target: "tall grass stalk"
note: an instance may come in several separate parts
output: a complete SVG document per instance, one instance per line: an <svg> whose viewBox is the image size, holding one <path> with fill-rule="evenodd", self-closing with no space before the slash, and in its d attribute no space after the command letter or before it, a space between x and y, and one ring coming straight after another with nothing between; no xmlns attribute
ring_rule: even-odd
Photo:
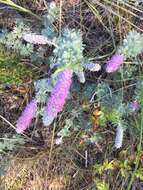
<svg viewBox="0 0 143 190"><path fill-rule="evenodd" d="M135 176L137 170L139 165L140 158L140 154L139 154L142 148L143 133L143 104L141 107L141 115L140 130L140 138L138 146L138 154L136 158L136 163L135 168L133 172L130 180L128 185L127 190L131 190L132 186Z"/></svg>
<svg viewBox="0 0 143 190"><path fill-rule="evenodd" d="M0 0L0 3L2 3L12 7L13 8L19 11L29 14L39 20L41 20L41 18L37 15L35 14L31 11L25 8L18 5L12 1L10 0Z"/></svg>
<svg viewBox="0 0 143 190"><path fill-rule="evenodd" d="M133 10L136 10L138 12L143 12L135 6L131 6L128 1L126 3L122 1L119 5L118 2L120 1L114 0L115 1L105 0L94 0L90 1L88 0L84 0L84 1L88 6L96 17L102 24L107 30L109 33L109 29L105 25L102 18L103 16L103 14L98 11L96 7L98 6L105 10L107 12L113 15L114 16L119 18L124 21L130 25L134 28L139 29L137 30L143 31L142 28L139 27L135 24L134 24L132 20L130 22L130 19L125 17L124 14L127 13L129 15L139 19L142 20L141 16L139 16L132 11ZM116 9L121 10L117 12ZM130 10L131 8L132 10Z"/></svg>

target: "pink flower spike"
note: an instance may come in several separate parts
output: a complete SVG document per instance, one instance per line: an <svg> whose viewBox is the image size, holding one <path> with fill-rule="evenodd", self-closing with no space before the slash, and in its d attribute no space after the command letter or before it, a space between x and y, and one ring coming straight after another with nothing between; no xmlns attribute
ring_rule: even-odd
<svg viewBox="0 0 143 190"><path fill-rule="evenodd" d="M69 93L70 88L72 81L72 76L73 72L70 70L65 70L59 74L57 82L51 94L51 96L48 101L43 116L43 122L45 126L46 126L50 125L57 116L58 113L62 111L67 97Z"/></svg>
<svg viewBox="0 0 143 190"><path fill-rule="evenodd" d="M119 54L115 54L115 56L114 54L108 62L107 61L106 67L106 71L107 73L111 73L117 71L123 63L124 61L124 56Z"/></svg>
<svg viewBox="0 0 143 190"><path fill-rule="evenodd" d="M18 133L22 133L28 128L32 121L32 120L34 117L36 113L37 109L37 104L36 100L32 100L26 107L25 109L22 113L17 122L16 127L16 132Z"/></svg>
<svg viewBox="0 0 143 190"><path fill-rule="evenodd" d="M34 44L39 44L44 45L49 43L48 39L46 39L48 38L42 35L31 34L33 33L29 34L25 34L23 35L23 39L27 42Z"/></svg>
<svg viewBox="0 0 143 190"><path fill-rule="evenodd" d="M140 106L138 102L135 100L129 103L129 109L134 112L134 111L138 110Z"/></svg>

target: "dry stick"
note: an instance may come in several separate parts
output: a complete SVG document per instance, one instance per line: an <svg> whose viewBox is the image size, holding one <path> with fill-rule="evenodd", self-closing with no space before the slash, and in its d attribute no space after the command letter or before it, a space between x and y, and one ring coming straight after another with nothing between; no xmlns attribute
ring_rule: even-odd
<svg viewBox="0 0 143 190"><path fill-rule="evenodd" d="M105 0L105 2L111 4L109 5L114 6L120 9L121 9L126 12L132 15L133 16L138 18L142 20L142 18L133 12L129 10L131 9L127 8L129 9L123 7L123 6L118 5L117 1L115 4L112 0L112 2L108 0ZM122 2L122 3L128 5L126 3ZM138 10L137 8L136 12Z"/></svg>
<svg viewBox="0 0 143 190"><path fill-rule="evenodd" d="M109 11L114 15L119 17L120 18L125 21L132 26L141 31L143 31L141 28L139 28L134 24L122 16L117 14L116 12L111 9L109 10L108 7L107 7L101 3L99 3L101 2L97 0L93 0L93 2L100 6L107 11ZM85 1L87 0L83 0Z"/></svg>
<svg viewBox="0 0 143 190"><path fill-rule="evenodd" d="M109 33L110 31L109 30L103 22L100 15L99 14L99 13L93 4L88 1L89 0L84 0L84 1L91 10L96 17L103 26ZM95 14L95 12L96 12L96 13Z"/></svg>
<svg viewBox="0 0 143 190"><path fill-rule="evenodd" d="M13 125L5 118L1 115L0 114L0 118L4 121L14 129L15 129L17 128ZM24 134L22 132L22 135L31 141L31 138L30 138Z"/></svg>
<svg viewBox="0 0 143 190"><path fill-rule="evenodd" d="M132 9L141 13L143 13L143 11L141 9L137 8L138 7L130 2L127 2L127 3L124 1L121 2L126 5L128 8ZM141 7L140 6L140 8L141 8Z"/></svg>
<svg viewBox="0 0 143 190"><path fill-rule="evenodd" d="M88 166L88 153L86 149L85 154L85 168L89 167Z"/></svg>
<svg viewBox="0 0 143 190"><path fill-rule="evenodd" d="M62 23L62 4L63 4L62 0L60 0L60 6L59 19L59 33L61 37L61 33Z"/></svg>
<svg viewBox="0 0 143 190"><path fill-rule="evenodd" d="M25 8L18 5L12 1L10 0L0 0L0 3L3 3L14 8L15 9L19 11L24 12L31 15L39 20L40 20L42 19L31 11Z"/></svg>
<svg viewBox="0 0 143 190"><path fill-rule="evenodd" d="M17 128L13 125L5 118L1 115L0 114L0 118L6 122L8 124L14 129L15 129Z"/></svg>
<svg viewBox="0 0 143 190"><path fill-rule="evenodd" d="M55 134L56 124L54 122L54 125L52 137L50 150L48 162L47 170L47 174L48 174L51 160L53 147L54 143L54 138Z"/></svg>

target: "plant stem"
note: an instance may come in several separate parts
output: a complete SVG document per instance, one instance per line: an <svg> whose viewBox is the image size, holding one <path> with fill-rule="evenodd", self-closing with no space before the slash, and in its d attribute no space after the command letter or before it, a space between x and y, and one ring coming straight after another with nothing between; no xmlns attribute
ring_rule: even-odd
<svg viewBox="0 0 143 190"><path fill-rule="evenodd" d="M140 158L139 154L141 150L142 141L143 137L143 106L141 106L141 128L140 135L140 139L138 147L138 154L137 155L135 168L132 174L130 181L128 185L127 190L130 190L135 177L135 175L139 165Z"/></svg>

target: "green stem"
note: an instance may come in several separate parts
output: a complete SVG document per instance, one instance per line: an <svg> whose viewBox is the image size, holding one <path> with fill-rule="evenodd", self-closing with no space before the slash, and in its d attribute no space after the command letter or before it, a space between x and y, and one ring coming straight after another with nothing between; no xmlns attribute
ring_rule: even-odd
<svg viewBox="0 0 143 190"><path fill-rule="evenodd" d="M139 165L140 158L139 154L141 150L143 135L143 107L141 107L141 128L140 135L140 139L138 147L138 154L137 155L135 168L133 172L128 186L127 190L130 190L135 177L135 175Z"/></svg>
<svg viewBox="0 0 143 190"><path fill-rule="evenodd" d="M14 3L13 1L9 0L0 0L0 3L3 3L10 6L19 11L27 13L31 15L37 19L40 20L42 19L31 11Z"/></svg>

